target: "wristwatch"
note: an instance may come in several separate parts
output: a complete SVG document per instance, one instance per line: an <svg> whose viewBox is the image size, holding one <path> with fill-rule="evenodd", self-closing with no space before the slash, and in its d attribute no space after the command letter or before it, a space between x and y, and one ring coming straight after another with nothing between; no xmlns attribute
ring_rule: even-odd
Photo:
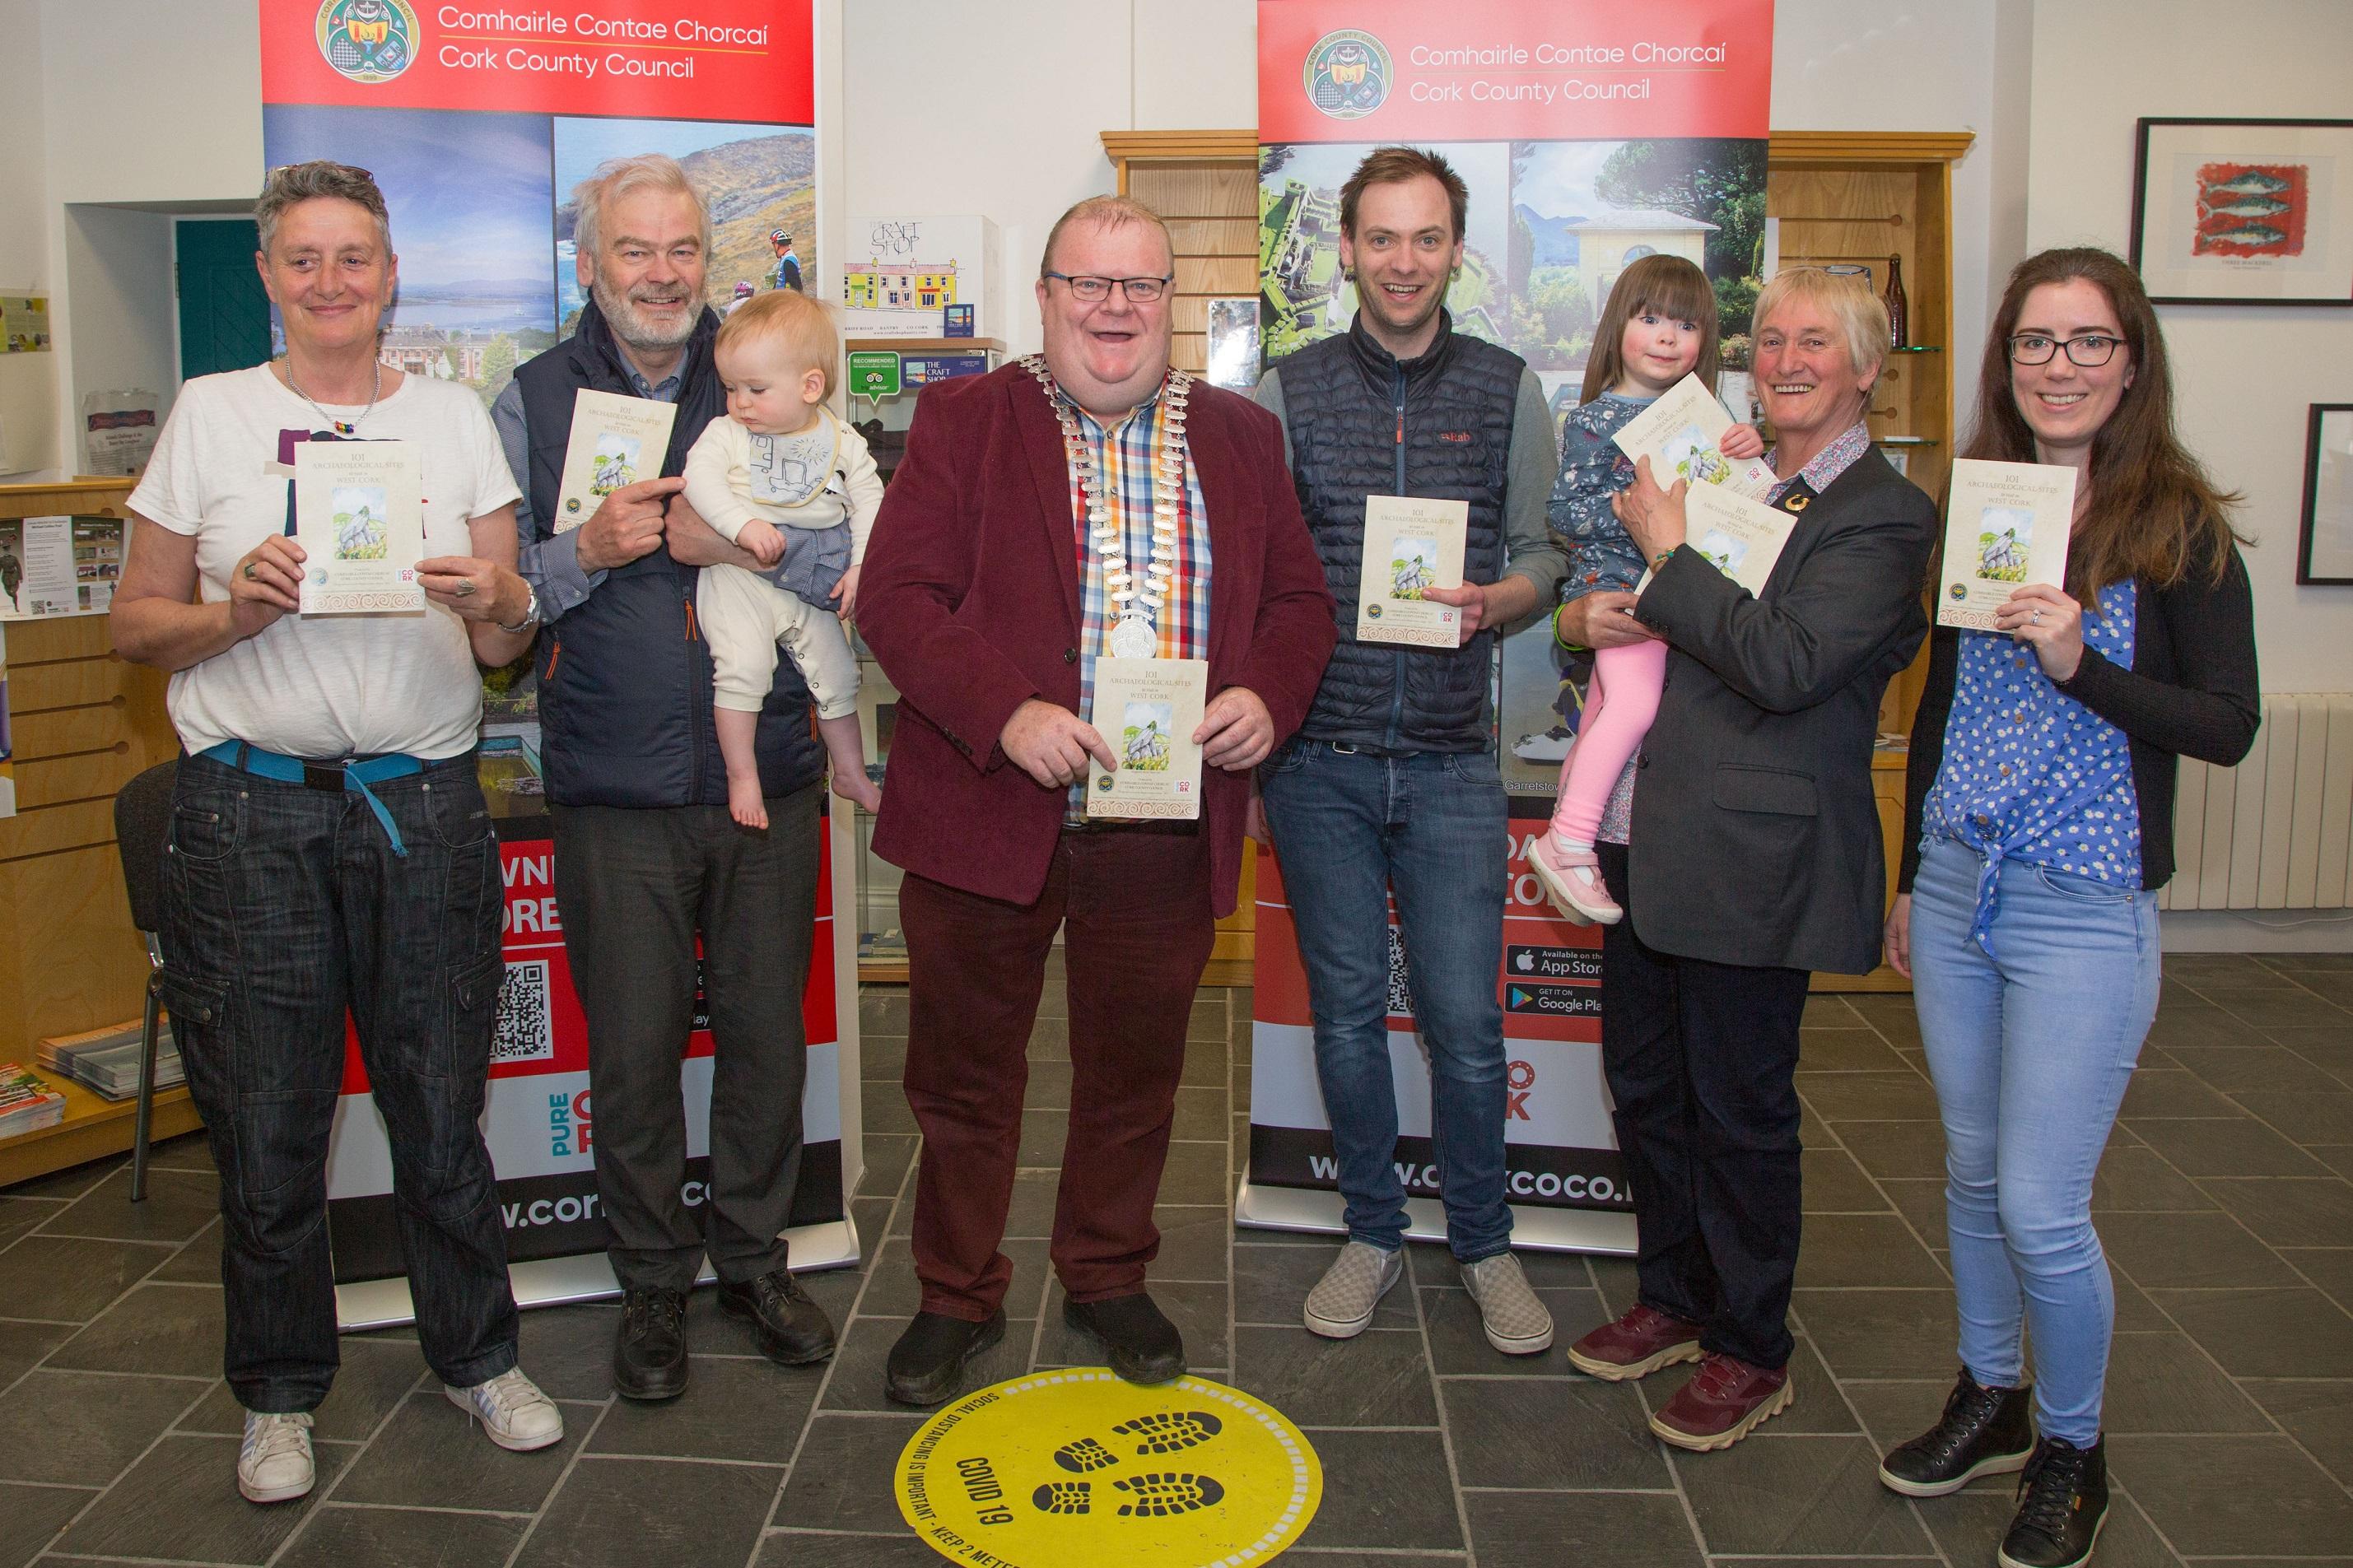
<svg viewBox="0 0 2353 1568"><path fill-rule="evenodd" d="M532 628L540 620L540 605L535 587L526 580L526 585L528 597L524 613L515 624L499 624L499 629L512 635L519 635Z"/></svg>

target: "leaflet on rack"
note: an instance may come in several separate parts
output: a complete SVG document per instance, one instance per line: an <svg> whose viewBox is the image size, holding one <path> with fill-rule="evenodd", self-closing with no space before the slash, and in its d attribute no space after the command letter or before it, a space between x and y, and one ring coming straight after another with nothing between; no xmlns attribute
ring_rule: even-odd
<svg viewBox="0 0 2353 1568"><path fill-rule="evenodd" d="M1356 625L1357 640L1451 648L1460 643L1460 609L1424 599L1424 590L1430 587L1455 588L1461 586L1467 535L1467 501L1378 495L1367 497Z"/></svg>
<svg viewBox="0 0 2353 1568"><path fill-rule="evenodd" d="M2035 583L2063 588L2078 475L2073 467L1959 458L1952 464L1936 618L1938 626L1986 631L1995 630L1994 613L2020 585Z"/></svg>
<svg viewBox="0 0 2353 1568"><path fill-rule="evenodd" d="M1736 421L1694 374L1687 374L1612 437L1630 461L1649 457L1654 479L1664 489L1681 480L1725 488L1744 496L1761 498L1778 481L1771 468L1760 458L1744 461L1727 458L1720 449L1720 440Z"/></svg>
<svg viewBox="0 0 2353 1568"><path fill-rule="evenodd" d="M1693 487L1686 496L1687 542L1724 574L1759 598L1796 524L1796 517L1719 486L1704 484Z"/></svg>
<svg viewBox="0 0 2353 1568"><path fill-rule="evenodd" d="M305 554L299 599L301 614L422 613L427 603L416 567L425 554L420 452L413 443L384 441L309 441L295 447L296 537Z"/></svg>
<svg viewBox="0 0 2353 1568"><path fill-rule="evenodd" d="M1117 658L1106 656L1096 659L1091 721L1118 759L1117 769L1106 771L1099 762L1090 761L1085 815L1099 818L1194 819L1199 816L1203 749L1192 738L1203 721L1207 694L1206 659Z"/></svg>
<svg viewBox="0 0 2353 1568"><path fill-rule="evenodd" d="M564 533L585 523L614 489L660 475L678 407L673 404L582 388L577 394L554 523L554 532Z"/></svg>

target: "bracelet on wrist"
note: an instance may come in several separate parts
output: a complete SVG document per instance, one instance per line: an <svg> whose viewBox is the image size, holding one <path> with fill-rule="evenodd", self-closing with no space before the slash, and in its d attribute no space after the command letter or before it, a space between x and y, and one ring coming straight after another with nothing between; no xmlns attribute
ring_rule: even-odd
<svg viewBox="0 0 2353 1568"><path fill-rule="evenodd" d="M1552 637L1556 647L1564 651L1571 653L1585 653L1590 651L1586 646L1569 641L1562 636L1560 628L1561 613L1567 606L1563 605L1556 607L1551 617L1551 628Z"/></svg>
<svg viewBox="0 0 2353 1568"><path fill-rule="evenodd" d="M1679 546L1670 546L1657 552L1651 559L1651 565L1654 571L1663 566L1673 555Z"/></svg>

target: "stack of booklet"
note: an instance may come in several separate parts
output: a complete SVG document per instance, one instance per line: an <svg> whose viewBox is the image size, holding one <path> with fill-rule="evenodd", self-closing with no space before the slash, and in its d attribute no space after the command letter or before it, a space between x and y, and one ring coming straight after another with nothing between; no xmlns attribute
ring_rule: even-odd
<svg viewBox="0 0 2353 1568"><path fill-rule="evenodd" d="M141 1053L141 1027L131 1023L66 1037L44 1038L39 1043L36 1058L39 1065L85 1086L106 1100L123 1100L137 1095ZM155 1081L158 1090L177 1085L185 1079L183 1067L167 1022L160 1026Z"/></svg>
<svg viewBox="0 0 2353 1568"><path fill-rule="evenodd" d="M55 1126L63 1119L66 1100L36 1075L16 1063L0 1063L0 1140Z"/></svg>

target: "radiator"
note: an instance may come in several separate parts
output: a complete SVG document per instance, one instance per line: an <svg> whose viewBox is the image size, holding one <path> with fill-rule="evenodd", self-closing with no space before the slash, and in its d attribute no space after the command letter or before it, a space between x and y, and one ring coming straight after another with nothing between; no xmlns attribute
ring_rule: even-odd
<svg viewBox="0 0 2353 1568"><path fill-rule="evenodd" d="M2276 693L2262 699L2262 723L2249 755L2237 767L2223 769L2185 759L2180 763L2175 826L2176 876L2158 897L2161 910L2335 910L2348 906L2348 869L2353 871L2353 693Z"/></svg>

